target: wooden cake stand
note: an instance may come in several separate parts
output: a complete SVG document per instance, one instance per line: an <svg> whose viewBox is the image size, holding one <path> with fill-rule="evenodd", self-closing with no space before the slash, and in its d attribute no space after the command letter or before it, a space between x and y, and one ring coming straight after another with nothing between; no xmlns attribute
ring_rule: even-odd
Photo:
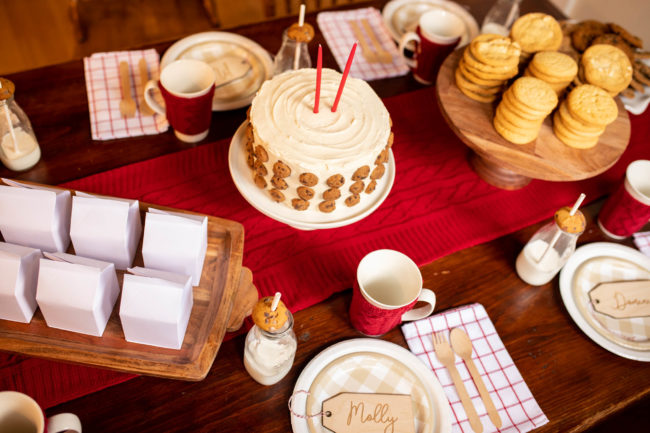
<svg viewBox="0 0 650 433"><path fill-rule="evenodd" d="M561 142L552 131L552 114L546 118L537 139L530 143L523 145L513 144L501 137L493 127L492 121L499 99L493 103L483 103L472 100L463 94L455 84L454 72L464 50L460 49L449 55L442 65L437 78L436 93L441 112L452 129L472 151L469 160L472 167L482 179L495 186L505 189L518 189L528 184L532 178L551 181L573 181L593 177L607 170L617 161L626 148L629 141L631 130L628 114L619 98L615 98L618 108L618 118L608 126L596 146L590 149L574 149Z"/></svg>

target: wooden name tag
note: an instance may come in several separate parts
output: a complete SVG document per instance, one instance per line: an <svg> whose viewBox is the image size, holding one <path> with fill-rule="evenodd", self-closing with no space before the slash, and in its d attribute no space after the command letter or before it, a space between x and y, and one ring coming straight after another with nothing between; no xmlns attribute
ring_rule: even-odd
<svg viewBox="0 0 650 433"><path fill-rule="evenodd" d="M323 402L323 412L322 425L336 433L415 433L411 395L385 394L341 393Z"/></svg>
<svg viewBox="0 0 650 433"><path fill-rule="evenodd" d="M589 293L590 298L593 306L596 311L610 316L617 319L626 318L650 316L650 280L637 280L635 281L626 281L602 283L593 288Z"/></svg>

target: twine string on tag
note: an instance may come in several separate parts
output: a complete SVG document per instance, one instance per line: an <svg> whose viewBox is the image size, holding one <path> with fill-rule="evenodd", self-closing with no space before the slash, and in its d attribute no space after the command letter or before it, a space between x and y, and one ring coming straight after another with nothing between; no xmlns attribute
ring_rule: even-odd
<svg viewBox="0 0 650 433"><path fill-rule="evenodd" d="M323 411L315 414L309 415L302 415L295 412L292 407L294 395L301 394L303 393L309 395L310 393L304 390L298 390L291 395L288 401L288 407L291 414L297 417L304 419L312 418L322 416L330 417L332 415L330 411L323 412Z"/></svg>

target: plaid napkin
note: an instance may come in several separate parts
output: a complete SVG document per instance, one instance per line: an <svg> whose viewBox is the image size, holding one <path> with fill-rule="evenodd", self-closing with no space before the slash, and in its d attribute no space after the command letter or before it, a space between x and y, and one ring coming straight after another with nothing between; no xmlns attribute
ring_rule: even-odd
<svg viewBox="0 0 650 433"><path fill-rule="evenodd" d="M157 80L159 76L159 56L155 49L144 50L96 53L89 57L84 58L85 76L89 107L92 138L96 140L107 140L111 139L156 134L165 132L169 126L165 116L157 114L146 116L141 116L139 108L145 83L140 82L138 70L138 63L143 56L146 60L150 79ZM128 61L130 67L132 88L132 96L135 100L138 108L135 116L127 119L122 117L118 107L122 96L118 67L119 61Z"/></svg>
<svg viewBox="0 0 650 433"><path fill-rule="evenodd" d="M378 79L406 75L409 70L385 26L380 11L371 7L339 12L320 12L317 17L317 22L338 64L341 71L343 71L352 46L357 40L349 24L351 20L358 21L362 19L367 19L382 47L391 54L393 59L393 63L368 63L361 52L361 47L358 45L350 71L351 76L369 81ZM368 47L374 49L369 35L366 35L365 30L359 21L359 27L365 36Z"/></svg>
<svg viewBox="0 0 650 433"><path fill-rule="evenodd" d="M497 430L489 419L484 405L463 360L457 356L456 366L484 427L484 432L527 432L548 423L548 419L539 406L531 393L497 333L483 306L479 304L471 304L403 325L402 330L410 350L434 371L443 388L452 408L452 432L472 432L464 409L448 372L435 355L432 343L432 332L443 332L448 340L450 330L458 326L466 331L472 341L474 351L472 357L483 379L503 423L501 429Z"/></svg>
<svg viewBox="0 0 650 433"><path fill-rule="evenodd" d="M650 256L650 232L638 232L633 235L635 244L638 249L645 255Z"/></svg>

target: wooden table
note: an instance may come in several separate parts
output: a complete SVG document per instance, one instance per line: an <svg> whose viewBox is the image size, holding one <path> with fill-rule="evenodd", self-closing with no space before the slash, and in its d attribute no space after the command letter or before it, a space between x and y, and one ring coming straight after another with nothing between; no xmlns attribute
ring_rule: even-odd
<svg viewBox="0 0 650 433"><path fill-rule="evenodd" d="M650 400L650 365L617 357L601 348L583 334L568 315L560 297L557 279L542 287L529 287L516 276L514 265L517 254L539 225L534 225L502 238L455 253L422 267L425 285L435 290L438 298L437 311L474 302L483 303L506 346L536 399L551 421L538 432L583 431L638 402L646 409ZM347 291L294 315L299 343L295 364L289 375L276 386L264 387L251 380L243 368L243 335L224 343L207 379L196 383L141 377L47 410L48 415L68 410L80 414L86 432L259 432L289 432L290 426L287 402L300 371L317 353L336 342L360 336L349 324L347 313L351 293ZM0 176L56 184L156 156L192 147L175 139L171 130L165 134L104 142L91 140L82 62L75 61L9 76L17 85L16 99L30 117L43 151L42 161L27 173L14 173L0 167ZM279 49L282 31L294 20L282 19L235 30L255 40L273 53ZM245 109L214 114L209 140L230 137L245 117ZM370 83L383 98L418 88L418 84L409 76ZM605 240L592 219L599 209L597 204L586 208L588 228L579 243ZM535 10L561 15L545 0L525 0L522 6L523 13ZM467 0L471 11L480 23L491 2ZM382 338L406 346L401 332L397 328ZM324 66L336 67L328 46L324 44ZM616 419L616 430L627 431L623 426L628 420ZM319 34L310 47L313 56L318 42L324 42ZM155 46L161 54L172 42ZM306 20L316 27L315 14L308 15ZM369 2L380 9L384 1Z"/></svg>

